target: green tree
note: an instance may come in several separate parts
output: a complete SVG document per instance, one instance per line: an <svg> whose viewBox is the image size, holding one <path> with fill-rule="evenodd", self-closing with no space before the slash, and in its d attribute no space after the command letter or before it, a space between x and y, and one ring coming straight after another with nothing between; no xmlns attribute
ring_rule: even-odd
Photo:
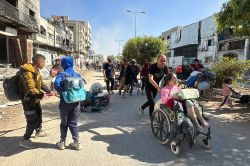
<svg viewBox="0 0 250 166"><path fill-rule="evenodd" d="M222 7L221 11L216 15L217 25L217 29L219 33L222 33L228 31L232 31L233 33L233 35L242 37L249 36L250 36L250 0L229 0L229 1L223 4Z"/></svg>
<svg viewBox="0 0 250 166"><path fill-rule="evenodd" d="M137 62L138 63L142 65L144 63L145 59L147 59L152 62L158 55L162 53L165 54L167 49L167 44L159 38L153 37L149 37L145 36L143 37L139 37L128 40L124 47L123 52L123 57L127 58L128 60L135 59Z"/></svg>
<svg viewBox="0 0 250 166"><path fill-rule="evenodd" d="M108 55L107 58L107 59L111 59L112 61L113 62L117 60L116 56L112 55Z"/></svg>
<svg viewBox="0 0 250 166"><path fill-rule="evenodd" d="M221 87L222 83L223 83L223 79L226 77L232 77L234 81L234 82L239 80L243 78L242 77L250 67L250 60L238 61L237 60L233 58L227 58L229 57L221 59L219 62L218 62L213 65L212 67L212 71L214 71L216 75L216 85L217 87Z"/></svg>

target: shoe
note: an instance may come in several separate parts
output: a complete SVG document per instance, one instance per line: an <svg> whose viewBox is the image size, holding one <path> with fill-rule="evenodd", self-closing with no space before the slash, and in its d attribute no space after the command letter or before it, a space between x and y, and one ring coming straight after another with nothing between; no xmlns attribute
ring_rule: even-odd
<svg viewBox="0 0 250 166"><path fill-rule="evenodd" d="M111 94L114 94L113 90L111 90Z"/></svg>
<svg viewBox="0 0 250 166"><path fill-rule="evenodd" d="M121 96L121 91L119 91L119 95Z"/></svg>
<svg viewBox="0 0 250 166"><path fill-rule="evenodd" d="M224 110L220 107L217 107L216 110L220 111Z"/></svg>
<svg viewBox="0 0 250 166"><path fill-rule="evenodd" d="M35 135L35 137L43 137L47 136L47 133L45 131L41 129L42 130L37 131Z"/></svg>
<svg viewBox="0 0 250 166"><path fill-rule="evenodd" d="M129 93L130 96L132 96L132 93Z"/></svg>
<svg viewBox="0 0 250 166"><path fill-rule="evenodd" d="M144 113L144 111L141 107L140 105L139 110L140 114L143 115Z"/></svg>
<svg viewBox="0 0 250 166"><path fill-rule="evenodd" d="M19 147L22 147L27 149L31 149L35 148L34 144L29 140L22 140L19 145Z"/></svg>
<svg viewBox="0 0 250 166"><path fill-rule="evenodd" d="M83 108L82 109L83 112L87 112L88 110L89 109L85 107Z"/></svg>
<svg viewBox="0 0 250 166"><path fill-rule="evenodd" d="M82 149L82 145L78 142L80 141L74 141L74 142L69 144L70 147L77 150L78 151Z"/></svg>
<svg viewBox="0 0 250 166"><path fill-rule="evenodd" d="M64 150L65 148L65 141L61 139L60 141L56 143L56 147L60 150Z"/></svg>
<svg viewBox="0 0 250 166"><path fill-rule="evenodd" d="M233 106L232 108L231 106L230 111L235 111L236 110Z"/></svg>

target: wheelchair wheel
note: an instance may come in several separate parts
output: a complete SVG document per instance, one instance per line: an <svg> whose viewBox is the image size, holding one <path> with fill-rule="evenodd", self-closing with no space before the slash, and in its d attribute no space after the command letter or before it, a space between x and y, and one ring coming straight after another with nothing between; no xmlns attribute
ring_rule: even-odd
<svg viewBox="0 0 250 166"><path fill-rule="evenodd" d="M215 91L212 89L207 89L209 90L200 91L200 98L201 100L206 101L212 100L215 95Z"/></svg>
<svg viewBox="0 0 250 166"><path fill-rule="evenodd" d="M180 145L174 141L172 141L170 145L171 149L171 151L174 153L172 154L179 155L181 150L180 148Z"/></svg>
<svg viewBox="0 0 250 166"><path fill-rule="evenodd" d="M166 112L160 109L158 109L153 112L151 120L151 126L153 134L157 140L160 144L167 144L169 140L170 124L170 122L168 116Z"/></svg>

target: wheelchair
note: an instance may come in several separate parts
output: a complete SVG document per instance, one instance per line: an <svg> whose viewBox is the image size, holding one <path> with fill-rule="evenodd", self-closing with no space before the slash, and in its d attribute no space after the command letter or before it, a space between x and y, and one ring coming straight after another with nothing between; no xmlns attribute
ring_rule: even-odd
<svg viewBox="0 0 250 166"><path fill-rule="evenodd" d="M173 154L177 155L180 154L181 149L180 147L181 143L185 140L189 143L189 146L191 149L195 142L195 138L200 134L204 136L203 141L202 139L202 144L205 148L210 149L211 147L211 138L210 133L211 135L210 127L207 134L206 135L198 132L193 125L190 118L186 115L185 115L183 111L174 111L170 110L167 106L163 105L159 99L155 105L155 110L152 115L151 120L151 126L153 134L156 139L159 143L164 145L170 143L170 147ZM182 116L184 119L181 124L178 124L178 119ZM207 122L209 119L203 116L203 107L199 104L200 107L202 112L202 115Z"/></svg>

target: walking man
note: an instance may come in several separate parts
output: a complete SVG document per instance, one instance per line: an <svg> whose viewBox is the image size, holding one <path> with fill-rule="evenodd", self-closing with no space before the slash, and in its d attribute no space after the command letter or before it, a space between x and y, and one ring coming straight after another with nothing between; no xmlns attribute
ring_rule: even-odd
<svg viewBox="0 0 250 166"><path fill-rule="evenodd" d="M111 59L108 59L108 62L104 64L103 69L104 78L106 83L108 93L110 94L114 94L113 90L114 84L114 78L115 72L114 67L112 63ZM109 84L111 83L111 88Z"/></svg>
<svg viewBox="0 0 250 166"><path fill-rule="evenodd" d="M168 68L166 65L166 60L167 60L165 55L162 54L157 57L157 62L151 65L150 64L149 70L145 84L145 91L147 98L147 102L145 102L141 107L140 105L139 109L142 115L144 113L144 109L149 106L149 111L150 119L154 110L155 101L154 100L157 94L161 90L159 84L164 75L168 73Z"/></svg>

